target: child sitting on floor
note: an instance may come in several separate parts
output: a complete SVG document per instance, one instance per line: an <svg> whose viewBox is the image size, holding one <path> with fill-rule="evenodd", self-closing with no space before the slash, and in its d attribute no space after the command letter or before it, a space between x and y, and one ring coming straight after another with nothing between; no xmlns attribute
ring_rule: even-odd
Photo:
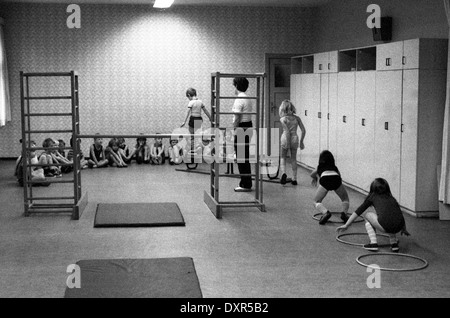
<svg viewBox="0 0 450 318"><path fill-rule="evenodd" d="M134 155L135 155L135 151L131 151L127 145L126 146L125 139L123 138L118 138L119 148L119 152L124 162L127 164L131 163L131 161Z"/></svg>
<svg viewBox="0 0 450 318"><path fill-rule="evenodd" d="M80 148L79 157L79 165L81 169L85 169L89 166L88 162L85 158L83 153L81 149ZM73 163L73 159L74 157L73 153L73 149L70 149L67 154L67 159L71 162ZM73 136L70 140L70 146L73 147Z"/></svg>
<svg viewBox="0 0 450 318"><path fill-rule="evenodd" d="M147 144L147 139L144 137L140 137L136 140L137 142L135 147L135 151L136 161L139 164L146 163L144 164L149 164L150 162L150 148Z"/></svg>
<svg viewBox="0 0 450 318"><path fill-rule="evenodd" d="M169 155L170 161L168 162L172 165L178 165L183 163L183 157L185 150L184 150L186 143L186 141L181 135L178 140L171 140L171 146L169 149Z"/></svg>
<svg viewBox="0 0 450 318"><path fill-rule="evenodd" d="M152 163L156 165L160 165L165 163L165 147L162 142L162 138L158 137L154 139L156 140L155 141L151 148L151 157ZM161 135L158 132L157 135Z"/></svg>
<svg viewBox="0 0 450 318"><path fill-rule="evenodd" d="M105 150L105 155L107 159L110 166L120 168L127 167L127 164L123 161L122 157L119 152L119 144L117 139L114 138L110 140L110 141L107 148Z"/></svg>
<svg viewBox="0 0 450 318"><path fill-rule="evenodd" d="M61 171L60 167L57 167L58 162L55 162L54 156L54 152L56 151L55 147L55 143L53 139L52 138L48 138L44 140L43 144L43 148L46 148L45 152L42 153L39 158L39 164L45 165L44 167L44 171L45 177L61 177Z"/></svg>
<svg viewBox="0 0 450 318"><path fill-rule="evenodd" d="M90 168L98 168L107 167L108 165L108 160L106 159L105 152L103 146L103 140L104 139L96 137L98 138L94 138L94 142L95 143L90 146L90 158L88 162Z"/></svg>

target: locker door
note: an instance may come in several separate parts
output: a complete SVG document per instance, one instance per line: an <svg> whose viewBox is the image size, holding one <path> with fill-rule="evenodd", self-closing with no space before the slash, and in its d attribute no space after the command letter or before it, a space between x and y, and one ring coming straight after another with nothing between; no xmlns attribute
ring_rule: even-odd
<svg viewBox="0 0 450 318"><path fill-rule="evenodd" d="M394 70L401 70L403 67L402 63L403 61L403 41L385 44L377 45L377 71Z"/></svg>
<svg viewBox="0 0 450 318"><path fill-rule="evenodd" d="M319 53L314 55L314 73L327 73L328 71L328 54L327 52L325 53Z"/></svg>
<svg viewBox="0 0 450 318"><path fill-rule="evenodd" d="M412 210L416 210L416 200L417 168L418 144L419 96L419 70L405 70L403 76L403 98L402 121L403 126L401 154L401 193L398 199L401 205ZM432 185L428 185L426 190L428 192Z"/></svg>
<svg viewBox="0 0 450 318"><path fill-rule="evenodd" d="M305 105L305 122L304 122L306 129L305 148L302 155L302 162L308 166L313 167L317 166L320 144L320 126L317 117L320 107L320 74L304 74L302 77L302 94L304 98L302 101Z"/></svg>
<svg viewBox="0 0 450 318"><path fill-rule="evenodd" d="M324 150L328 150L329 146L329 138L328 140L329 132L328 120L329 106L329 74L323 74L319 76L321 76L320 92L320 108L318 118L320 125L320 145L319 152Z"/></svg>
<svg viewBox="0 0 450 318"><path fill-rule="evenodd" d="M337 135L338 113L338 73L329 74L329 84L328 88L329 95L328 102L329 114L325 116L328 120L328 150L337 156Z"/></svg>
<svg viewBox="0 0 450 318"><path fill-rule="evenodd" d="M355 171L357 176L355 185L364 190L369 191L371 182L375 179L376 176L373 171L374 161L375 124L376 92L376 71L368 71L366 72L359 72L356 74L355 95L355 158Z"/></svg>
<svg viewBox="0 0 450 318"><path fill-rule="evenodd" d="M337 130L338 134L337 139L337 153L335 154L338 168L340 169L343 180L353 184L354 174L354 120L355 76L355 72L338 73L338 119Z"/></svg>
<svg viewBox="0 0 450 318"><path fill-rule="evenodd" d="M390 71L386 72L377 72L376 97L375 145L375 172L376 176L387 180L390 185L392 194L399 200L400 188L400 163L401 141L402 84L403 76L403 71Z"/></svg>

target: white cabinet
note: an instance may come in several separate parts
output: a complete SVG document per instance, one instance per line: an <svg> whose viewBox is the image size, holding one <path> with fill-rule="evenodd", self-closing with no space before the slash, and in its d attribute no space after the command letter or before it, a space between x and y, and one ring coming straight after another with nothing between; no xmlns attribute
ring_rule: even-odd
<svg viewBox="0 0 450 318"><path fill-rule="evenodd" d="M390 71L388 72L377 72L376 93L376 108L375 131L375 159L374 172L377 178L383 178L387 180L390 185L392 194L398 199L400 192L400 163L401 141L401 126L402 104L402 81L403 75L402 71Z"/></svg>
<svg viewBox="0 0 450 318"><path fill-rule="evenodd" d="M378 45L377 48L377 70L380 71L392 70L411 69L424 69L443 70L447 69L447 64L448 58L447 54L442 54L448 51L448 41L440 39L413 39L404 41Z"/></svg>
<svg viewBox="0 0 450 318"><path fill-rule="evenodd" d="M337 166L340 170L343 180L350 183L354 182L354 112L355 90L355 72L338 73L338 109L337 132L337 152L334 154Z"/></svg>
<svg viewBox="0 0 450 318"><path fill-rule="evenodd" d="M318 114L320 111L320 74L303 74L301 77L301 88L300 101L302 113L299 114L306 128L306 137L304 141L305 147L301 155L302 159L302 163L310 167L316 167L318 163L320 144L320 122L318 119Z"/></svg>
<svg viewBox="0 0 450 318"><path fill-rule="evenodd" d="M443 117L445 105L445 97L447 72L438 70L404 70L403 75L403 105L402 128L401 165L401 189L399 201L402 206L412 211L429 212L438 210L438 190L436 172L436 167L441 164Z"/></svg>
<svg viewBox="0 0 450 318"><path fill-rule="evenodd" d="M354 168L356 176L354 185L364 190L368 191L371 183L374 179L376 175L374 172L375 124L376 94L376 71L369 71L367 72L357 72L355 86L355 105L354 142L355 146L354 164Z"/></svg>
<svg viewBox="0 0 450 318"><path fill-rule="evenodd" d="M315 54L307 60L313 63L313 71L310 66L307 70L316 74L303 74L293 89L294 98L307 131L305 142L305 149L298 158L299 162L312 168L317 166L320 152L326 149L330 150L334 155L344 181L355 188L368 192L371 182L376 178L384 178L389 182L392 193L403 208L419 215L438 210L438 192L436 168L441 162L443 121L446 95L448 48L448 39L414 39L370 47Z"/></svg>
<svg viewBox="0 0 450 318"><path fill-rule="evenodd" d="M329 146L328 140L329 134L328 116L329 110L329 74L320 74L320 110L318 115L318 119L320 124L320 143L319 152L322 152L324 150L328 150Z"/></svg>
<svg viewBox="0 0 450 318"><path fill-rule="evenodd" d="M322 74L327 73L334 73L338 72L338 51L333 51L331 52L319 53L314 55L314 73Z"/></svg>
<svg viewBox="0 0 450 318"><path fill-rule="evenodd" d="M328 112L327 116L328 122L328 150L335 154L337 153L337 140L338 134L337 136L338 113L338 73L332 73L328 75L329 79L328 84Z"/></svg>
<svg viewBox="0 0 450 318"><path fill-rule="evenodd" d="M403 64L403 42L393 42L395 43L382 44L377 46L377 71L396 70L401 70L403 67L402 62Z"/></svg>

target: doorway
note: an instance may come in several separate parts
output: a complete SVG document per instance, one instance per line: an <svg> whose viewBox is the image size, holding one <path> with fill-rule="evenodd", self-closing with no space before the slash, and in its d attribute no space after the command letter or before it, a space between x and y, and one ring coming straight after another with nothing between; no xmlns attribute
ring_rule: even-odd
<svg viewBox="0 0 450 318"><path fill-rule="evenodd" d="M290 99L291 81L290 79L291 75L291 57L301 54L266 54L265 57L266 72L267 76L266 99L265 119L267 129L268 127L267 144L263 147L267 149L267 154L272 154L271 144L275 144L271 142L271 128L278 128L280 132L279 136L281 136L282 130L280 122L279 107L283 100Z"/></svg>

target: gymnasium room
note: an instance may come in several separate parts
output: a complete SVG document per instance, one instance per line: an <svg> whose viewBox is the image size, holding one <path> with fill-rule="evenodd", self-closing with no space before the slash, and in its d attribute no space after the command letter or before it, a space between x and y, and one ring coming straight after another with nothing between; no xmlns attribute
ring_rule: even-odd
<svg viewBox="0 0 450 318"><path fill-rule="evenodd" d="M248 0L0 0L0 298L178 298L182 299L305 298L450 298L450 83L448 79L450 0ZM202 307L180 307L179 311L199 311Z"/></svg>

